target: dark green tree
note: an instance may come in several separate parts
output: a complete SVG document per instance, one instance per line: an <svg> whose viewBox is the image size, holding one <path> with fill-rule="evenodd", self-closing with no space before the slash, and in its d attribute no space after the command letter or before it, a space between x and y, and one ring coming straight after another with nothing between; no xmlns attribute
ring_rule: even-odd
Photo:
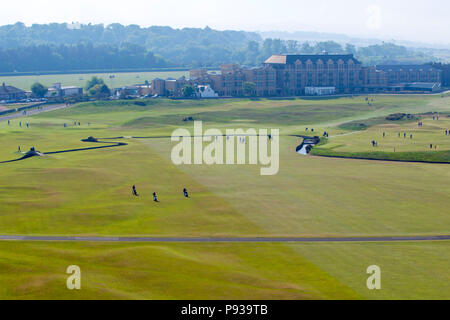
<svg viewBox="0 0 450 320"><path fill-rule="evenodd" d="M251 82L243 82L242 87L244 96L250 96L254 95L254 93L256 89L256 87L255 83Z"/></svg>
<svg viewBox="0 0 450 320"><path fill-rule="evenodd" d="M103 85L105 84L103 79L99 78L95 76L94 76L89 80L88 80L85 87L87 91L90 91L91 88L93 88L98 85Z"/></svg>
<svg viewBox="0 0 450 320"><path fill-rule="evenodd" d="M47 94L48 90L49 89L40 83L36 82L31 86L31 90L34 96L40 98L42 98Z"/></svg>
<svg viewBox="0 0 450 320"><path fill-rule="evenodd" d="M88 90L89 94L90 95L98 99L103 99L108 98L111 94L111 92L107 85L103 84L97 84Z"/></svg>
<svg viewBox="0 0 450 320"><path fill-rule="evenodd" d="M182 90L183 97L189 98L194 96L194 95L196 91L194 87L190 85L185 85L182 89Z"/></svg>

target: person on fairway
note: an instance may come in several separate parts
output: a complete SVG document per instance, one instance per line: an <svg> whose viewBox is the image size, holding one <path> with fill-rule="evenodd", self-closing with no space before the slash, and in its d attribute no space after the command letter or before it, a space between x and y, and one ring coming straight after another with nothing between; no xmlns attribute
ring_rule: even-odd
<svg viewBox="0 0 450 320"><path fill-rule="evenodd" d="M137 197L138 196L139 196L137 192L136 187L134 184L132 187L132 191L133 195Z"/></svg>
<svg viewBox="0 0 450 320"><path fill-rule="evenodd" d="M189 196L188 192L186 188L184 188L183 191L184 197L189 198Z"/></svg>
<svg viewBox="0 0 450 320"><path fill-rule="evenodd" d="M154 192L153 195L154 202L159 202L157 196L156 192Z"/></svg>

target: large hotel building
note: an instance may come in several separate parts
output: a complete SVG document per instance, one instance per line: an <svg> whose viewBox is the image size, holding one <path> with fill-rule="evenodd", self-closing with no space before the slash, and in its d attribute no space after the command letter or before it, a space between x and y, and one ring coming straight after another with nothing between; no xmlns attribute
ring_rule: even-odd
<svg viewBox="0 0 450 320"><path fill-rule="evenodd" d="M155 79L152 85L155 94L176 96L180 95L182 87L188 84L196 86L201 85L208 85L221 97L244 96L244 82L253 83L254 90L250 95L259 97L318 95L385 92L433 92L441 90L441 70L437 69L430 65L401 65L364 67L352 54L337 55L324 53L317 55L274 55L267 59L262 67L252 68L242 68L237 65L223 65L220 72L209 72L205 69L191 70L189 79L184 78L167 80Z"/></svg>

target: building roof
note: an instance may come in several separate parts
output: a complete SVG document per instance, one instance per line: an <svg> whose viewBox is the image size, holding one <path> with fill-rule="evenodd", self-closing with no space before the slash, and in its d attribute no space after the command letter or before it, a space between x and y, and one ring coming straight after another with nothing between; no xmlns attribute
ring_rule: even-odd
<svg viewBox="0 0 450 320"><path fill-rule="evenodd" d="M382 65L376 66L377 70L381 70L387 72L395 72L408 71L406 72L412 71L416 71L414 72L421 71L426 71L439 72L440 70L428 64L424 64L426 65Z"/></svg>
<svg viewBox="0 0 450 320"><path fill-rule="evenodd" d="M4 82L0 87L0 94L16 94L21 93L25 94L25 91L18 88L11 86L7 86Z"/></svg>
<svg viewBox="0 0 450 320"><path fill-rule="evenodd" d="M297 61L304 63L310 60L315 63L319 60L326 61L331 60L336 63L340 59L344 61L352 60L356 63L361 63L356 59L354 58L353 54L327 54L305 55L291 55L283 54L281 55L273 55L264 62L267 64L293 64Z"/></svg>
<svg viewBox="0 0 450 320"><path fill-rule="evenodd" d="M74 86L64 86L66 87L61 87L62 90L69 89L82 89L80 87Z"/></svg>

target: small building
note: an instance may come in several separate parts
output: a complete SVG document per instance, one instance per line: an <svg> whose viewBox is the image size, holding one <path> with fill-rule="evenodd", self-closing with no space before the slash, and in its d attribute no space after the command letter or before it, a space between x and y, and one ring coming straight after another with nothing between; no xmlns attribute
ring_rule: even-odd
<svg viewBox="0 0 450 320"><path fill-rule="evenodd" d="M73 86L68 86L64 87L61 87L62 96L79 96L83 95L83 89L79 87Z"/></svg>
<svg viewBox="0 0 450 320"><path fill-rule="evenodd" d="M73 86L62 86L61 83L54 83L48 90L46 97L64 97L75 96L79 96L83 95L83 89L79 87Z"/></svg>
<svg viewBox="0 0 450 320"><path fill-rule="evenodd" d="M334 95L336 92L336 88L334 87L305 87L305 94L308 95L313 96L317 96Z"/></svg>
<svg viewBox="0 0 450 320"><path fill-rule="evenodd" d="M60 95L60 90L57 89L53 87L49 88L48 89L48 90L46 94L45 93L45 97L49 98L54 97L59 97Z"/></svg>
<svg viewBox="0 0 450 320"><path fill-rule="evenodd" d="M203 98L217 98L219 97L218 93L217 93L212 89L210 85L198 85L197 88L198 92L197 93L198 97Z"/></svg>
<svg viewBox="0 0 450 320"><path fill-rule="evenodd" d="M152 95L152 88L150 84L146 85L138 85L138 92L140 95L141 96L147 96Z"/></svg>
<svg viewBox="0 0 450 320"><path fill-rule="evenodd" d="M166 95L174 97L181 97L182 95L182 88L187 85L192 84L183 76L177 79L169 78L165 81L165 89Z"/></svg>
<svg viewBox="0 0 450 320"><path fill-rule="evenodd" d="M156 78L152 80L152 84L151 86L152 90L152 94L160 96L164 96L166 94L165 81L165 80L158 78Z"/></svg>
<svg viewBox="0 0 450 320"><path fill-rule="evenodd" d="M137 86L125 86L120 88L114 89L114 91L115 95L119 98L136 98L140 96L139 91L139 87Z"/></svg>
<svg viewBox="0 0 450 320"><path fill-rule="evenodd" d="M25 91L18 88L11 86L7 86L4 82L0 87L0 100L11 101L17 101L19 100L26 99L27 96Z"/></svg>

